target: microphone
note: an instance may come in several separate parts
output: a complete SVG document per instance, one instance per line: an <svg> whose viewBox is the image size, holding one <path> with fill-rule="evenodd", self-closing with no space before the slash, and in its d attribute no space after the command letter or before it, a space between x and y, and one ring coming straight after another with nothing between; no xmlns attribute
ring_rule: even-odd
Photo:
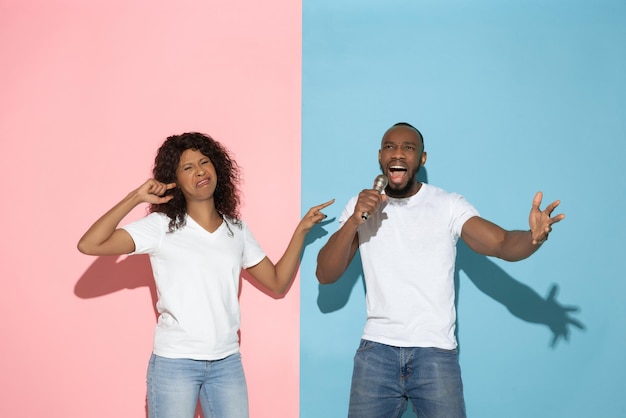
<svg viewBox="0 0 626 418"><path fill-rule="evenodd" d="M375 178L374 182L373 189L381 193L387 185L388 183L388 179L385 175L381 174ZM363 212L361 216L363 220L367 220L370 214L367 212Z"/></svg>

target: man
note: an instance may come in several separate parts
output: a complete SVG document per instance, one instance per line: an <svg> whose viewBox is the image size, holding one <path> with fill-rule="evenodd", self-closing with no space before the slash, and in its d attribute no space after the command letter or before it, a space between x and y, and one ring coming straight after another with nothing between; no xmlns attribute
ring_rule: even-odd
<svg viewBox="0 0 626 418"><path fill-rule="evenodd" d="M511 261L526 259L547 240L553 224L563 219L563 214L551 217L552 211L561 203L557 200L540 211L542 196L540 192L535 195L530 213L528 231L508 231L480 217L476 209L461 196L417 181L417 173L427 158L421 133L408 123L398 123L384 133L378 157L382 172L389 179L383 195L374 189L362 191L348 203L339 220L340 227L319 252L316 275L320 283L327 284L337 281L348 267L358 248L361 256L367 292L367 320L360 345L355 356L349 407L349 418L369 418L401 417L409 400L419 417L434 418L440 417L453 418L466 416L455 334L454 273L457 240L460 236L473 251Z"/></svg>

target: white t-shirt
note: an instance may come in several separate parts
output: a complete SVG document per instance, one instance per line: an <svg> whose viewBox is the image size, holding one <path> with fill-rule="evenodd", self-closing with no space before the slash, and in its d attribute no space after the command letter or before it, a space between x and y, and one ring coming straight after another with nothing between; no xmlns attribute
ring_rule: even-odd
<svg viewBox="0 0 626 418"><path fill-rule="evenodd" d="M451 193L424 183L418 193L408 198L397 199L388 197L377 213L373 214L358 229L359 246L363 267L366 289L367 318L363 338L369 340L399 347L435 347L452 350L457 344L454 334L456 317L454 301L454 275L457 241L460 236L463 224L470 218L478 215L477 210L459 194ZM357 198L353 196L339 219L340 228L353 213Z"/></svg>
<svg viewBox="0 0 626 418"><path fill-rule="evenodd" d="M223 358L239 351L238 331L240 324L240 312L238 298L241 268L247 268L262 262L265 254L244 222L240 227L229 222L233 237L229 236L229 230L225 222L211 234L187 215L185 226L171 233L168 232L169 217L160 213L152 213L145 217L124 227L134 241L136 248L134 254L149 254L158 296L157 309L159 316L154 336L154 354L165 357L204 360L214 360Z"/></svg>

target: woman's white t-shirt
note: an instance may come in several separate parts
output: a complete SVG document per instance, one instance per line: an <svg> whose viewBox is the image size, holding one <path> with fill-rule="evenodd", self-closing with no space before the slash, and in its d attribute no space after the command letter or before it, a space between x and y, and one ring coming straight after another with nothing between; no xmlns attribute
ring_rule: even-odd
<svg viewBox="0 0 626 418"><path fill-rule="evenodd" d="M226 220L211 234L187 215L185 226L173 232L168 232L169 217L160 213L151 213L146 217L123 227L131 236L136 246L134 254L149 254L158 296L157 309L159 316L154 336L154 354L165 357L204 360L214 360L224 358L239 351L238 331L240 326L240 311L238 298L241 269L251 267L262 261L265 254L244 222L238 225Z"/></svg>

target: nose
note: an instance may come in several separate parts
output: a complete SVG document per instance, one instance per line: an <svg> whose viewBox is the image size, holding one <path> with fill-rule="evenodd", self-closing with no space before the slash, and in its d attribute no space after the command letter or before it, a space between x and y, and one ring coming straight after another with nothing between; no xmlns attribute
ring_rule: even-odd
<svg viewBox="0 0 626 418"><path fill-rule="evenodd" d="M404 149L401 147L395 147L392 151L391 155L392 159L404 159L405 157Z"/></svg>

